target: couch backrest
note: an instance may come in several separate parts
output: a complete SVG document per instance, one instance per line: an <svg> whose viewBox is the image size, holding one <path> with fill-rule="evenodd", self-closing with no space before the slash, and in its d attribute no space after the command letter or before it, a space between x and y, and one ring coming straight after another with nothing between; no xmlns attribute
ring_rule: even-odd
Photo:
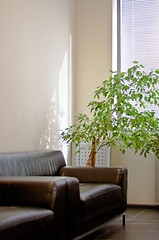
<svg viewBox="0 0 159 240"><path fill-rule="evenodd" d="M0 176L56 176L60 175L60 167L66 166L65 161L63 155L61 151L44 150L40 150L38 151L23 152L5 153L0 153Z"/></svg>

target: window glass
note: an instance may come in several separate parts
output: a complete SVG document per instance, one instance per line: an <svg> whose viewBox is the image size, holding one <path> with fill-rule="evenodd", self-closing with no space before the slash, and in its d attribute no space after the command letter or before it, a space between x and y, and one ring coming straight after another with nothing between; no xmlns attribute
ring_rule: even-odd
<svg viewBox="0 0 159 240"><path fill-rule="evenodd" d="M149 72L152 68L154 69L159 68L159 0L121 0L121 71L123 71L130 67L133 61L136 60L143 64Z"/></svg>

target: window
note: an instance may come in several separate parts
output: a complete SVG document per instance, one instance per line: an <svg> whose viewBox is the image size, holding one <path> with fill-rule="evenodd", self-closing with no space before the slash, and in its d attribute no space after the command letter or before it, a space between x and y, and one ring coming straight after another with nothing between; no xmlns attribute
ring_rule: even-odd
<svg viewBox="0 0 159 240"><path fill-rule="evenodd" d="M121 27L120 25L121 31L121 69L122 71L126 69L131 65L132 61L137 60L143 64L148 71L152 68L159 68L159 0L120 0L120 17Z"/></svg>
<svg viewBox="0 0 159 240"><path fill-rule="evenodd" d="M145 71L150 71L153 69L159 69L159 0L117 0L116 5L117 9L117 13L118 25L117 23L118 32L117 30L118 36L117 40L118 44L118 52L117 65L119 71L125 71L131 66L133 61L136 60L145 67ZM154 110L157 114L159 118L159 109L155 106Z"/></svg>

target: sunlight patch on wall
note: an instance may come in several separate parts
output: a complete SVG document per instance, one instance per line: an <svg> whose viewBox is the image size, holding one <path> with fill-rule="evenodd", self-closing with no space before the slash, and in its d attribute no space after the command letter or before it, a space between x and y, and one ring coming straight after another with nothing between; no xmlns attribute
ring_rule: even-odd
<svg viewBox="0 0 159 240"><path fill-rule="evenodd" d="M59 104L62 111L62 116L60 119L60 128L64 129L67 125L69 120L68 111L69 113L69 102L68 104L69 96L69 91L68 70L68 52L66 51L61 68L59 74Z"/></svg>
<svg viewBox="0 0 159 240"><path fill-rule="evenodd" d="M64 53L63 56L59 70L59 72L56 79L57 79L56 84L53 84L53 94L49 104L46 117L45 116L42 132L40 138L39 148L41 149L45 149L60 150L63 152L66 162L69 163L71 158L70 146L68 146L59 139L60 131L64 129L72 124L72 72L72 36L70 36L69 42L69 46Z"/></svg>
<svg viewBox="0 0 159 240"><path fill-rule="evenodd" d="M63 114L59 115L59 122L60 130L63 130L70 125L70 95L71 97L70 88L70 84L71 86L70 79L70 71L68 51L66 51L61 68L59 74L59 104L61 111L61 113ZM62 149L62 151L67 162L68 158L69 152L69 147L65 144L61 143Z"/></svg>
<svg viewBox="0 0 159 240"><path fill-rule="evenodd" d="M44 130L40 138L39 148L42 149L49 149L56 150L61 148L59 141L58 131L57 126L58 115L60 114L60 110L57 105L57 95L56 90L54 90L52 98L50 103L49 106L45 121L45 125Z"/></svg>

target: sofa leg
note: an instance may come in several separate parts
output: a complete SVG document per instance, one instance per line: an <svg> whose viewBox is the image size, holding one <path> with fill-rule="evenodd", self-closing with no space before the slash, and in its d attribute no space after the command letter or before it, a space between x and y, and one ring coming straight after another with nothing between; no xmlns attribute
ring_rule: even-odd
<svg viewBox="0 0 159 240"><path fill-rule="evenodd" d="M123 215L123 226L125 226L125 212Z"/></svg>
<svg viewBox="0 0 159 240"><path fill-rule="evenodd" d="M127 224L125 222L125 214L122 215L123 225Z"/></svg>

